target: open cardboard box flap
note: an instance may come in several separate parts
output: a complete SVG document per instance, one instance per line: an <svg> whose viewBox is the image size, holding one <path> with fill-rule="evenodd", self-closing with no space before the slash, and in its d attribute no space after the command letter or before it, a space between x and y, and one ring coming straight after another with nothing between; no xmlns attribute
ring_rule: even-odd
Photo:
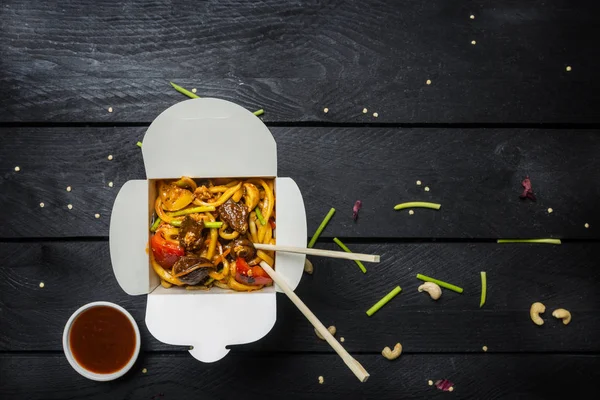
<svg viewBox="0 0 600 400"><path fill-rule="evenodd" d="M276 288L267 288L251 293L238 293L217 288L206 291L189 291L182 288L163 289L149 263L149 226L154 211L155 179L168 179L190 176L196 178L237 177L277 177L277 157L275 140L262 121L244 108L223 100L203 98L184 101L171 107L159 115L148 129L144 138L142 151L148 180L133 180L125 183L115 199L110 224L110 249L112 266L119 285L130 295L148 294L146 321L149 331L160 341L176 345L192 345L190 352L195 358L205 362L217 361L227 354L226 345L249 343L259 339L269 332L276 320ZM301 194L295 182L289 178L276 178L275 187L277 218L277 243L283 245L306 246L306 216ZM297 286L302 274L305 255L276 253L276 269L293 289Z"/></svg>

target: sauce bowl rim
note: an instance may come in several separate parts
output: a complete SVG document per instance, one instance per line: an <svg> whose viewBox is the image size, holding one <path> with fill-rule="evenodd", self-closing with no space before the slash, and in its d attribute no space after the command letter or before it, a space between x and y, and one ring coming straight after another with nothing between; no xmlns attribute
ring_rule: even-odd
<svg viewBox="0 0 600 400"><path fill-rule="evenodd" d="M71 315L65 326L62 339L63 351L69 363L75 371L86 378L96 381L109 381L114 380L122 376L132 368L138 357L140 349L140 333L139 328L135 320L127 310L117 304L105 301L95 301L82 306ZM112 373L105 374L97 373L87 370L77 362L71 350L69 340L70 332L74 321L81 313L91 308L100 306L105 306L110 307L119 311L129 319L134 329L136 342L134 352L127 364L122 368Z"/></svg>

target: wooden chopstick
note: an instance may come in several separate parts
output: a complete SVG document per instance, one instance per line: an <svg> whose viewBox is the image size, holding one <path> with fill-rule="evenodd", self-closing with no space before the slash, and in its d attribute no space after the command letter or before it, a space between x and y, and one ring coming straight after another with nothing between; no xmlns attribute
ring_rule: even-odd
<svg viewBox="0 0 600 400"><path fill-rule="evenodd" d="M357 253L349 253L337 251L323 250L319 249L298 247L263 244L254 243L254 247L259 250L268 251L277 251L293 253L297 253L324 257L363 261L376 263L380 262L380 256L376 255Z"/></svg>
<svg viewBox="0 0 600 400"><path fill-rule="evenodd" d="M359 362L350 355L343 347L331 334L327 329L287 284L283 278L265 262L261 261L260 265L296 306L336 352L355 375L361 382L366 382L370 375Z"/></svg>

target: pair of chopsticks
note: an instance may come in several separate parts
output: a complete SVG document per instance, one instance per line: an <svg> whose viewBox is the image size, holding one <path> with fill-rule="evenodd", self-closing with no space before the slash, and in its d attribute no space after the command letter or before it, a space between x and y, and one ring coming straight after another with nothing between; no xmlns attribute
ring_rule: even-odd
<svg viewBox="0 0 600 400"><path fill-rule="evenodd" d="M349 354L320 321L287 284L283 278L265 262L263 260L260 265L315 328L327 342L342 359L349 368L361 382L366 382L370 375L360 363ZM277 251L312 255L317 256L374 262L380 262L380 255L373 255L357 253L352 253L287 246L283 246L260 244L254 244L256 249L270 251Z"/></svg>

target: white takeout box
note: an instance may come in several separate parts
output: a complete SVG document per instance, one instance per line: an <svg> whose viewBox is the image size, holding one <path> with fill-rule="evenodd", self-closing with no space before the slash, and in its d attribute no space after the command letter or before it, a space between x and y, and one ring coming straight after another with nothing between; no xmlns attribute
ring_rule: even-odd
<svg viewBox="0 0 600 400"><path fill-rule="evenodd" d="M161 113L149 127L144 137L142 150L147 180L131 180L125 183L116 197L111 216L109 245L113 270L119 284L128 295L148 295L145 321L150 332L156 339L167 344L192 346L191 355L202 362L214 362L224 357L229 351L226 346L253 342L265 336L272 328L276 320L276 286L249 293L240 293L214 287L210 291L191 290L175 287L164 289L149 262L149 228L154 210L154 201L156 197L155 180L189 176L194 178L253 177L275 178L277 173L277 159L276 144L268 128L252 113L231 102L210 98L199 98L178 103ZM299 188L291 178L276 178L275 182L276 210L276 239L278 245L305 246L307 234L305 208ZM293 290L301 279L305 256L300 254L276 253L276 269Z"/></svg>

